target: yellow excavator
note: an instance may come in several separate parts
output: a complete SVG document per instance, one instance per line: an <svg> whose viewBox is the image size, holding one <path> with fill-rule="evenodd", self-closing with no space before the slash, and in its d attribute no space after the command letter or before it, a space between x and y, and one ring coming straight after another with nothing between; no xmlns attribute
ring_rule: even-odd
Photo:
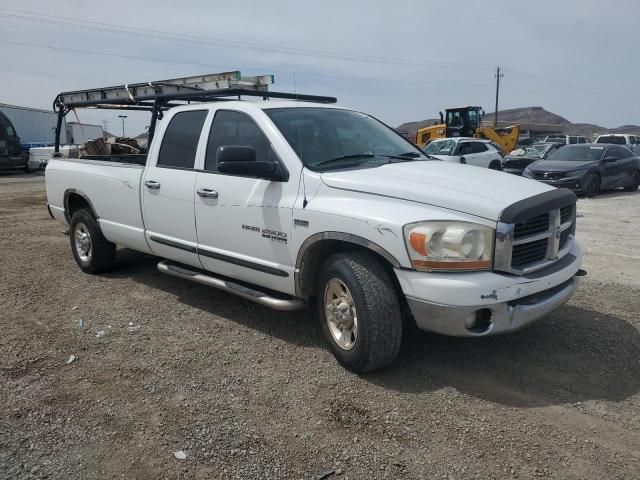
<svg viewBox="0 0 640 480"><path fill-rule="evenodd" d="M468 106L459 108L446 109L446 119L440 111L440 119L441 123L419 129L416 138L416 144L423 149L433 139L453 137L471 137L487 139L494 143L505 156L517 147L521 125L515 125L499 129L482 125L482 118L484 114L482 107L474 106Z"/></svg>

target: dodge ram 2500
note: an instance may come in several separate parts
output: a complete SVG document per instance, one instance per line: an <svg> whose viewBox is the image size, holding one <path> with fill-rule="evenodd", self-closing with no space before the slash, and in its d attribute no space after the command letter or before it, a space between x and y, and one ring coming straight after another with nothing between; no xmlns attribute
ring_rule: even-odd
<svg viewBox="0 0 640 480"><path fill-rule="evenodd" d="M97 273L112 267L118 245L160 257L158 268L163 273L218 288L274 309L290 310L316 307L331 350L340 363L355 372L371 371L393 363L400 349L404 311L409 311L419 328L445 335L478 337L517 331L567 303L577 287L582 255L575 237L576 197L572 192L500 172L432 160L386 125L364 113L324 103L293 101L205 101L165 109L145 158L52 158L46 171L47 204L52 217L70 226L71 251L83 272Z"/></svg>

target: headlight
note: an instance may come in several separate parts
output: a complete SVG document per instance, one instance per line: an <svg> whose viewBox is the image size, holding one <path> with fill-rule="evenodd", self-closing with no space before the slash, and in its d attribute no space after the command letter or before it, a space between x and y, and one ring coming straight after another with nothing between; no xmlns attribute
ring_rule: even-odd
<svg viewBox="0 0 640 480"><path fill-rule="evenodd" d="M494 229L489 227L467 222L434 221L432 222L421 222L405 225L404 230L405 240L410 259L414 268L418 270L428 271L445 270L490 270L492 263Z"/></svg>
<svg viewBox="0 0 640 480"><path fill-rule="evenodd" d="M565 172L565 176L568 177L575 177L580 176L586 172L587 171L583 169L581 170L577 170L573 171Z"/></svg>
<svg viewBox="0 0 640 480"><path fill-rule="evenodd" d="M523 176L527 177L528 178L532 178L531 175L531 171L527 166L523 172Z"/></svg>

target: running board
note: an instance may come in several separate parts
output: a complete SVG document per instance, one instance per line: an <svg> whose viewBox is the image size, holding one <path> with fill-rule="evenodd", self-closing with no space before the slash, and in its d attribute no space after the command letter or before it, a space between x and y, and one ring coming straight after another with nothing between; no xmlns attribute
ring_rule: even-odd
<svg viewBox="0 0 640 480"><path fill-rule="evenodd" d="M264 292L259 291L233 282L215 277L193 270L188 269L166 261L160 261L157 266L158 270L162 273L188 280L225 291L262 305L278 310L287 311L298 310L306 308L306 304L304 300L297 298L286 299L273 297Z"/></svg>

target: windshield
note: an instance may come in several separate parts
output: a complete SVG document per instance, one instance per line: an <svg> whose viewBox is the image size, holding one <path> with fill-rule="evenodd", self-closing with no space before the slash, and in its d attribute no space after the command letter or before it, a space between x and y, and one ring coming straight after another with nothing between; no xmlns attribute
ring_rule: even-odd
<svg viewBox="0 0 640 480"><path fill-rule="evenodd" d="M265 109L264 111L274 123L307 168L316 169L342 168L359 164L381 162L379 157L396 156L406 156L408 160L418 158L426 160L422 152L416 147L393 130L377 120L367 115L353 111L329 108L297 107Z"/></svg>
<svg viewBox="0 0 640 480"><path fill-rule="evenodd" d="M626 143L625 138L620 136L602 136L598 138L596 143L601 143L614 144L625 145Z"/></svg>
<svg viewBox="0 0 640 480"><path fill-rule="evenodd" d="M441 141L435 141L430 143L424 150L426 154L431 155L452 155L455 148L455 142L451 140L445 140Z"/></svg>
<svg viewBox="0 0 640 480"><path fill-rule="evenodd" d="M510 156L525 156L533 158L541 158L544 154L550 147L553 144L547 143L539 143L517 149L510 153Z"/></svg>
<svg viewBox="0 0 640 480"><path fill-rule="evenodd" d="M599 160L605 147L583 146L567 146L562 148L561 148L551 154L547 160L572 161L592 161Z"/></svg>

